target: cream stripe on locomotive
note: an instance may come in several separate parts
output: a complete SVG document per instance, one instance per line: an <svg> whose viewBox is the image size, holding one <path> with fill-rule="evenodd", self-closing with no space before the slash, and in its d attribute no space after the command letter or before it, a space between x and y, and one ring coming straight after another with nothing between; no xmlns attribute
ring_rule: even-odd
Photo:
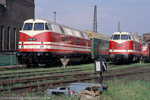
<svg viewBox="0 0 150 100"><path fill-rule="evenodd" d="M109 52L133 52L133 50L114 50L110 49Z"/></svg>
<svg viewBox="0 0 150 100"><path fill-rule="evenodd" d="M141 53L141 51L128 50L114 50L110 49L109 52L130 52L134 53L132 52Z"/></svg>
<svg viewBox="0 0 150 100"><path fill-rule="evenodd" d="M67 47L53 46L47 45L43 45L42 49L43 48L44 49L54 49L63 50L67 50L80 51L91 51L91 49L87 49L83 48L85 49L79 48L75 48ZM22 45L19 45L19 49L41 49L41 47L41 45L23 45L23 48Z"/></svg>
<svg viewBox="0 0 150 100"><path fill-rule="evenodd" d="M62 43L52 42L43 42L43 44L51 44L64 46L69 46L78 47L85 48L85 47L89 49L91 49L91 47L84 46L72 45ZM37 44L41 44L41 42L22 42L24 43L20 42L18 43L21 44L34 44L32 45Z"/></svg>

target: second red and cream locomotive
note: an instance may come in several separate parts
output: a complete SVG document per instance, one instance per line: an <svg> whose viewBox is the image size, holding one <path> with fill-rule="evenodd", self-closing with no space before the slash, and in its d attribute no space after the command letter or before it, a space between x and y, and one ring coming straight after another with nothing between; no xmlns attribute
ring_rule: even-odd
<svg viewBox="0 0 150 100"><path fill-rule="evenodd" d="M134 37L131 33L125 32L115 32L114 34L113 32L112 39L110 41L110 46L109 50L110 56L110 60L113 62L119 62L128 61L126 62L138 61L140 58L142 53L140 52L142 52L141 49L141 43L137 35L137 33Z"/></svg>
<svg viewBox="0 0 150 100"><path fill-rule="evenodd" d="M148 42L143 41L142 46L142 57L145 62L149 60L150 58L150 43Z"/></svg>

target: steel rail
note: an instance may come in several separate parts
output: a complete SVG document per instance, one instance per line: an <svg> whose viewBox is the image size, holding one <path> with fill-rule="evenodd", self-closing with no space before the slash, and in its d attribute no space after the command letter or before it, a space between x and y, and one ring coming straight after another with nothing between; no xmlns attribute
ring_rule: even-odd
<svg viewBox="0 0 150 100"><path fill-rule="evenodd" d="M31 90L31 89L36 87L36 88L40 86L47 86L51 87L64 86L68 85L69 83L76 82L89 81L93 80L97 80L100 78L97 76L92 76L94 77L79 78L72 79L68 80L59 81L49 82L42 82L38 84L29 84L31 85L28 84L24 86L18 86L6 88L0 88L0 91L7 91L9 88L9 90L13 90L26 89ZM150 72L150 69L144 69L146 70L141 70L135 71L131 72L133 71L129 72L126 72L118 74L106 75L102 76L104 77L104 80L109 79L115 77L122 77L135 74L145 73Z"/></svg>

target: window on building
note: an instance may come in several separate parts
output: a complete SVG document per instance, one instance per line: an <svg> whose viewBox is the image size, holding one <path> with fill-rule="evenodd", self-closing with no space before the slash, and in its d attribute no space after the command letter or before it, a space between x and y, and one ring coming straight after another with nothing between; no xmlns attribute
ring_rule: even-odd
<svg viewBox="0 0 150 100"><path fill-rule="evenodd" d="M1 26L0 37L0 50L2 50L2 38L3 30L3 26Z"/></svg>
<svg viewBox="0 0 150 100"><path fill-rule="evenodd" d="M34 30L44 30L44 23L35 23L34 26Z"/></svg>
<svg viewBox="0 0 150 100"><path fill-rule="evenodd" d="M10 27L8 27L7 34L7 50L10 50Z"/></svg>
<svg viewBox="0 0 150 100"><path fill-rule="evenodd" d="M25 23L23 29L24 30L32 30L33 24L34 23Z"/></svg>
<svg viewBox="0 0 150 100"><path fill-rule="evenodd" d="M50 23L45 23L45 30L52 30L52 27Z"/></svg>
<svg viewBox="0 0 150 100"><path fill-rule="evenodd" d="M13 50L16 50L16 28L14 28L13 41Z"/></svg>
<svg viewBox="0 0 150 100"><path fill-rule="evenodd" d="M1 42L2 50L4 50L4 26L2 26L1 28L1 32L2 36L1 34L2 38L1 37L2 40L2 44Z"/></svg>

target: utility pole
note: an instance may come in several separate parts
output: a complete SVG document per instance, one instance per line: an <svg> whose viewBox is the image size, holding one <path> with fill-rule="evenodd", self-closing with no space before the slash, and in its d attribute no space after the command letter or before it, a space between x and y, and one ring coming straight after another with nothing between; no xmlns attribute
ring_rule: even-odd
<svg viewBox="0 0 150 100"><path fill-rule="evenodd" d="M54 12L54 23L56 23L56 12Z"/></svg>
<svg viewBox="0 0 150 100"><path fill-rule="evenodd" d="M118 32L120 32L120 21L118 21Z"/></svg>
<svg viewBox="0 0 150 100"><path fill-rule="evenodd" d="M94 9L94 15L93 28L93 32L96 32L97 34L97 6L95 4Z"/></svg>

